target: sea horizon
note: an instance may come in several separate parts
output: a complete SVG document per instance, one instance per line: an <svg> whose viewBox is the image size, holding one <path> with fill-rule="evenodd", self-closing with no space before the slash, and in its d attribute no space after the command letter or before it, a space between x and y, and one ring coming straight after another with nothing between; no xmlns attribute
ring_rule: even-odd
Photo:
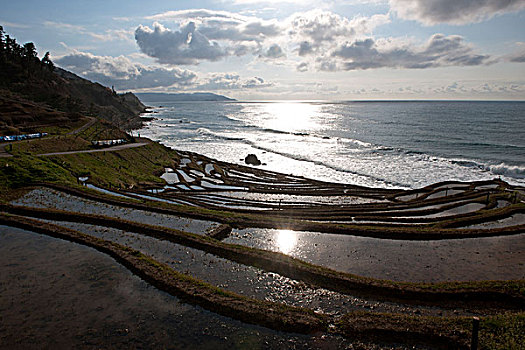
<svg viewBox="0 0 525 350"><path fill-rule="evenodd" d="M205 100L199 101L176 101L180 103L215 102L216 103L222 102L227 103L233 103L240 102L249 103L253 102L257 103L274 102L297 102L326 103L342 103L365 102L503 102L501 103L510 102L525 103L525 99L515 99L517 100L509 99L231 99L233 100L217 101L209 101ZM180 92L172 92L156 91L150 93L169 94L177 94ZM151 103L147 100L141 101L145 103ZM174 102L172 101L163 101L166 102ZM157 104L159 101L155 101ZM125 93L126 91L121 92Z"/></svg>

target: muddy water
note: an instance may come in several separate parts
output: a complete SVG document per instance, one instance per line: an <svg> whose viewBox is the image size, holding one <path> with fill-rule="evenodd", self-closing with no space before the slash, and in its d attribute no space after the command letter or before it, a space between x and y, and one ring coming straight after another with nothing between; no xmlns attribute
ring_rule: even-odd
<svg viewBox="0 0 525 350"><path fill-rule="evenodd" d="M521 279L525 278L525 233L513 236L454 240L426 241L402 241L310 232L299 232L283 230L249 228L242 230L235 230L224 242L244 245L272 251L279 251L312 263L328 267L336 270L374 278L416 282Z"/></svg>
<svg viewBox="0 0 525 350"><path fill-rule="evenodd" d="M266 229L249 228L244 230L234 230L232 234L225 242L245 245L257 248L282 252L309 262L342 271L370 277L403 281L412 281L431 282L461 280L525 279L525 234L506 237L480 238L460 240L447 240L423 242L390 240L350 236ZM47 189L36 189L16 201L12 204L33 206L100 214L156 225L165 226L201 234L214 223L207 221L189 219L108 205Z"/></svg>
<svg viewBox="0 0 525 350"><path fill-rule="evenodd" d="M98 214L137 222L145 224L162 226L194 233L199 234L204 234L214 223L210 221L185 218L169 215L156 213L140 210L121 207L98 202L49 189L44 188L33 190L10 204L30 206L40 208L49 208L83 213L88 214Z"/></svg>
<svg viewBox="0 0 525 350"><path fill-rule="evenodd" d="M417 307L394 303L380 303L376 301L363 299L334 292L293 280L275 273L269 273L257 268L236 263L199 250L190 248L173 243L142 235L111 228L75 223L58 222L53 223L134 248L152 257L156 260L167 264L177 271L190 275L224 289L254 298L308 308L325 313L337 315L354 310L371 310L379 312L412 313L433 315L452 314L454 310L445 310L433 307ZM457 309L456 312L469 315L466 311Z"/></svg>
<svg viewBox="0 0 525 350"><path fill-rule="evenodd" d="M458 215L461 214L472 213L481 209L485 208L485 205L478 203L470 203L464 205L453 208L436 213L427 215L417 216L417 218L445 218L448 216ZM412 217L407 217L410 218Z"/></svg>
<svg viewBox="0 0 525 350"><path fill-rule="evenodd" d="M464 228L481 229L489 229L505 227L517 225L525 225L525 213L518 213L506 218L498 220L485 223L478 224L467 226Z"/></svg>
<svg viewBox="0 0 525 350"><path fill-rule="evenodd" d="M350 342L338 337L320 334L311 336L277 332L268 329L239 322L182 302L178 299L154 288L132 274L112 259L90 248L26 231L0 226L0 347L12 349L44 348L138 348L205 349L232 348L261 349L287 349L292 348L307 349L324 348L328 349L347 348ZM365 344L368 348L379 349L383 345Z"/></svg>

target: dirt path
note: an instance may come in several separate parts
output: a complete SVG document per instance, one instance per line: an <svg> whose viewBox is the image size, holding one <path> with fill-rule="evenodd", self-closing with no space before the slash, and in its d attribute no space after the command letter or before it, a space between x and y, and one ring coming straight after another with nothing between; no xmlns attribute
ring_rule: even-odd
<svg viewBox="0 0 525 350"><path fill-rule="evenodd" d="M44 156L65 155L70 154L87 153L106 152L117 151L125 149L132 148L141 147L150 143L148 142L139 142L137 143L123 144L105 148L86 150L69 151L40 154L37 156ZM0 147L0 158L5 158L12 157L12 155L6 151L7 144L4 145L4 147Z"/></svg>
<svg viewBox="0 0 525 350"><path fill-rule="evenodd" d="M0 158L5 158L12 157L12 155L6 151L8 144L2 144L0 148Z"/></svg>
<svg viewBox="0 0 525 350"><path fill-rule="evenodd" d="M94 118L90 117L88 122L79 128L76 129L66 134L69 135L74 135L79 133L83 131L93 125L97 120ZM7 147L11 144L15 144L18 142L22 142L20 141L13 141L15 142L11 142L0 145L0 158L5 158L12 157L12 153L11 155L7 150ZM38 139L22 140L23 141L27 141L31 142L39 140L41 140L41 138L36 138ZM55 138L58 136L50 136L47 138ZM140 146L136 146L134 147L138 147Z"/></svg>
<svg viewBox="0 0 525 350"><path fill-rule="evenodd" d="M71 135L77 134L83 131L93 125L97 121L96 118L90 117L88 122L79 128L72 131L66 134Z"/></svg>
<svg viewBox="0 0 525 350"><path fill-rule="evenodd" d="M65 155L70 154L87 153L91 153L111 151L117 151L125 149L140 147L144 146L150 143L146 142L138 142L140 143L123 144L106 148L87 150L72 151L60 152L47 153L43 154L39 154L38 156L44 156Z"/></svg>

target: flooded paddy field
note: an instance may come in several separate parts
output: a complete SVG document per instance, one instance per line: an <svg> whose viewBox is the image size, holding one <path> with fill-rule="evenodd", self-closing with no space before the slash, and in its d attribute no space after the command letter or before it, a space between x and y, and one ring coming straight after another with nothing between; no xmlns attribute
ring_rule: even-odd
<svg viewBox="0 0 525 350"><path fill-rule="evenodd" d="M235 230L224 242L238 244L262 249L282 252L314 264L328 267L336 270L374 278L413 282L466 281L472 280L519 279L525 278L525 233L513 236L425 241L392 240L344 235L284 230L250 228L242 230Z"/></svg>
<svg viewBox="0 0 525 350"><path fill-rule="evenodd" d="M187 218L148 211L127 208L123 207L99 202L47 188L39 188L31 191L13 202L11 204L40 208L47 208L86 213L97 214L119 218L151 225L163 226L198 234L203 234L215 223L210 221Z"/></svg>
<svg viewBox="0 0 525 350"><path fill-rule="evenodd" d="M235 229L223 242L284 253L308 262L340 271L374 278L413 282L423 282L521 279L525 278L525 233L511 236L431 241L415 241L383 239L346 235L286 230L254 228ZM153 225L168 227L203 235L218 223L210 221L179 217L177 216L127 208L98 202L46 188L40 188L31 191L15 201L12 204L34 207L49 208L97 214ZM130 233L122 233L119 242L143 250L142 241L156 239ZM110 232L110 228L96 227L92 234ZM156 248L156 253L165 250L169 256L163 256L161 262L170 258L169 253L171 248ZM81 224L60 223L77 230ZM163 241L164 245L174 244Z"/></svg>
<svg viewBox="0 0 525 350"><path fill-rule="evenodd" d="M525 214L515 214L506 218L490 222L472 225L465 227L466 228L487 229L496 228L507 227L511 225L525 225Z"/></svg>
<svg viewBox="0 0 525 350"><path fill-rule="evenodd" d="M211 284L230 291L258 299L284 303L290 305L304 307L328 314L341 315L351 311L364 310L371 310L375 312L383 312L432 315L463 314L471 315L470 311L458 309L445 309L437 307L416 306L402 303L384 302L344 294L321 288L271 272L254 267L237 263L208 253L204 251L143 235L126 231L98 226L67 222L53 222L57 224L107 240L119 243L138 250L160 262L167 264L175 270L195 277Z"/></svg>
<svg viewBox="0 0 525 350"><path fill-rule="evenodd" d="M323 348L346 348L352 342L340 337L327 334L307 335L280 332L234 320L183 302L179 299L151 286L105 255L85 246L10 227L0 226L0 267L1 286L0 311L4 322L0 322L0 342L4 348L39 348L43 344L57 348L98 348L107 346L140 348L215 349L219 347L275 349L298 348L304 349ZM381 345L367 344L366 347L380 349ZM56 336L59 328L61 336Z"/></svg>

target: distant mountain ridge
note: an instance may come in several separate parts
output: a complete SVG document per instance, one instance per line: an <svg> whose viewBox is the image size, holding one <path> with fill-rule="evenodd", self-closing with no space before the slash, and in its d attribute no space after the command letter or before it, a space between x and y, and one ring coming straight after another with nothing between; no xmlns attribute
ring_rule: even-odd
<svg viewBox="0 0 525 350"><path fill-rule="evenodd" d="M135 95L142 101L146 103L149 102L155 103L160 102L171 102L194 101L235 101L237 100L228 97L212 93L199 92L197 93L136 93Z"/></svg>

